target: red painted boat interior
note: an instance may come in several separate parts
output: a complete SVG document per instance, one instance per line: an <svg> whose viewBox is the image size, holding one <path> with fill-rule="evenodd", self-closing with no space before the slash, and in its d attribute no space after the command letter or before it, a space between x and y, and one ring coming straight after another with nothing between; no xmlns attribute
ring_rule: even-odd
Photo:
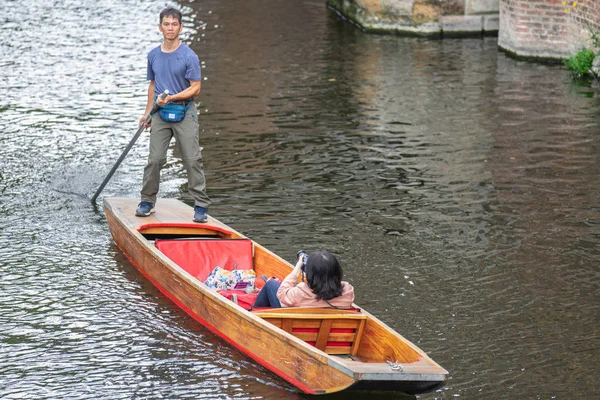
<svg viewBox="0 0 600 400"><path fill-rule="evenodd" d="M204 282L210 273L217 266L227 270L244 270L253 269L252 242L250 239L217 239L183 240L157 239L155 242L156 248L189 273L201 281Z"/></svg>

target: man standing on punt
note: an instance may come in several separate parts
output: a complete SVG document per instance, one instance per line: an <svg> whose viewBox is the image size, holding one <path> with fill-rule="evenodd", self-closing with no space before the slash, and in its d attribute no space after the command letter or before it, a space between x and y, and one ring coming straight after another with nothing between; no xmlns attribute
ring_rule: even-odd
<svg viewBox="0 0 600 400"><path fill-rule="evenodd" d="M160 180L160 171L164 165L170 140L174 135L182 156L182 160L187 171L189 192L194 199L194 222L207 222L207 209L211 201L206 193L206 185L199 139L198 118L194 97L201 92L201 70L198 56L185 44L181 42L179 36L182 30L182 13L175 8L169 7L160 12L159 29L163 36L163 43L150 51L148 55L147 77L149 81L147 106L144 114L140 120L140 125L144 123L155 102L161 108L152 120L150 137L148 162L144 170L143 183L141 194L141 201L136 211L136 216L145 217L154 212ZM164 99L156 97L166 90L170 93Z"/></svg>

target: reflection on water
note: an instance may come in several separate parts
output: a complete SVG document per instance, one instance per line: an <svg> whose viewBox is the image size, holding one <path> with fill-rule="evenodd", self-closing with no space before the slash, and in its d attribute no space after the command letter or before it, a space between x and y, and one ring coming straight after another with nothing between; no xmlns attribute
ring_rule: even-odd
<svg viewBox="0 0 600 400"><path fill-rule="evenodd" d="M598 316L600 218L598 176L600 102L597 91L571 85L562 67L512 61L497 51L496 38L439 41L363 34L329 14L321 1L226 1L183 2L186 39L203 60L203 90L200 99L201 136L213 215L290 260L298 249L328 248L340 257L348 280L357 288L357 302L424 349L452 374L446 388L420 398L592 398L595 392L594 373L599 370ZM0 398L306 398L196 324L145 281L114 246L102 214L89 205L89 200L132 135L145 102L145 53L161 41L155 25L162 5L135 0L0 2L4 23L0 25L0 158L0 356ZM102 194L138 197L147 149L147 135L142 136ZM191 202L181 160L171 157L162 176L161 195ZM369 398L398 399L397 394L369 393ZM344 398L365 398L361 393L347 393Z"/></svg>

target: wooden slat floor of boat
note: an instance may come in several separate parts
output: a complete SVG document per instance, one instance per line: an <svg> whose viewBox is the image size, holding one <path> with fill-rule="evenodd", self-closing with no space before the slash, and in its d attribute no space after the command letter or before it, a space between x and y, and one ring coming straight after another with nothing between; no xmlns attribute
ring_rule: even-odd
<svg viewBox="0 0 600 400"><path fill-rule="evenodd" d="M174 224L186 224L192 226L197 226L200 230L203 225L211 225L223 228L224 230L231 231L233 230L210 215L206 224L202 224L193 222L193 216L194 214L193 207L187 205L176 199L159 198L156 203L154 213L147 217L136 217L135 212L139 203L139 199L131 198L111 198L107 201L114 213L119 213L121 219L126 221L132 227L137 230L141 226L149 224L159 224L163 223Z"/></svg>

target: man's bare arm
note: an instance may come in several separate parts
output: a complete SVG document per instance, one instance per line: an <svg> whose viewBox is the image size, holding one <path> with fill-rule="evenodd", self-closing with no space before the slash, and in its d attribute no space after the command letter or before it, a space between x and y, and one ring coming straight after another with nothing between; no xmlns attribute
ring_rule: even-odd
<svg viewBox="0 0 600 400"><path fill-rule="evenodd" d="M201 88L201 81L190 81L190 87L176 94L167 96L166 100L157 100L157 104L160 106L164 106L167 103L177 101L184 101L189 99L200 94Z"/></svg>

